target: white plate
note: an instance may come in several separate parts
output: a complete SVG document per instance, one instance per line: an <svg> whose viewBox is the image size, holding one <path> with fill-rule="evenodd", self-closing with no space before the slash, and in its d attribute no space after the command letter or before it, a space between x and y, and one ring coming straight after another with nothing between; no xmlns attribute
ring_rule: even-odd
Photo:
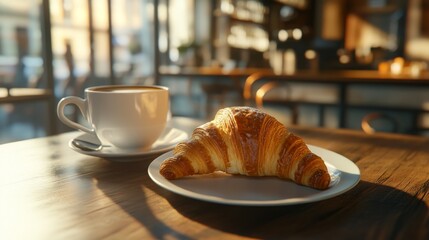
<svg viewBox="0 0 429 240"><path fill-rule="evenodd" d="M143 150L135 149L137 150L121 149L110 146L107 146L98 151L86 151L76 147L72 144L73 138L69 143L69 147L75 151L84 154L92 156L100 157L115 161L135 161L140 160L143 158L155 157L161 154L171 150L179 143L186 140L188 138L188 134L180 129L174 128L167 128L160 137L153 145L150 150ZM89 134L85 133L75 138L75 139L87 141L96 144L100 144L100 142L96 136Z"/></svg>
<svg viewBox="0 0 429 240"><path fill-rule="evenodd" d="M341 155L326 149L319 147L308 145L311 151L320 156L327 164L333 183L327 190L317 190L307 187L299 185L287 180L282 180L275 177L254 177L231 175L219 172L211 174L188 177L171 181L164 178L159 172L160 166L163 161L172 155L172 151L164 154L155 159L150 165L148 169L148 173L152 180L160 186L175 193L185 196L206 201L224 204L237 205L262 206L291 205L318 201L331 198L341 194L351 189L359 182L360 176L360 172L358 168L352 161Z"/></svg>

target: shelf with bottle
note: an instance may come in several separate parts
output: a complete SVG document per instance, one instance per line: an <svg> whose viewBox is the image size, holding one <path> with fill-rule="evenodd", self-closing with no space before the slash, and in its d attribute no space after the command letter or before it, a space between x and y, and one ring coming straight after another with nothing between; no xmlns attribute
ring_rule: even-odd
<svg viewBox="0 0 429 240"><path fill-rule="evenodd" d="M238 48L247 49L254 49L258 51L262 52L267 50L269 46L268 34L267 34L266 30L260 27L240 25L241 24L231 24L230 32L227 38L227 42L230 46Z"/></svg>
<svg viewBox="0 0 429 240"><path fill-rule="evenodd" d="M254 50L260 52L268 51L269 41L267 29L268 10L266 6L259 1L227 0L220 0L216 8L213 13L213 16L217 25L216 30L214 44L215 47L225 49L230 48Z"/></svg>
<svg viewBox="0 0 429 240"><path fill-rule="evenodd" d="M267 8L259 1L251 0L247 1L241 0L221 0L218 5L218 8L214 12L215 17L220 17L224 16L228 17L232 20L238 22L253 24L264 24L265 22L266 16L268 12Z"/></svg>
<svg viewBox="0 0 429 240"><path fill-rule="evenodd" d="M252 25L256 25L263 26L266 24L265 20L258 20L242 18L234 14L229 14L218 12L216 12L215 15L217 17L225 17L229 19L232 22L243 24Z"/></svg>

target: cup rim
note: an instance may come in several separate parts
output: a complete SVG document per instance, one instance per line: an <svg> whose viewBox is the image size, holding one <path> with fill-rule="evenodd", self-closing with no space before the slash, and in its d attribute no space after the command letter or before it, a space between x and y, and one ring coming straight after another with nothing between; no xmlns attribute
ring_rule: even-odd
<svg viewBox="0 0 429 240"><path fill-rule="evenodd" d="M85 92L97 93L108 94L123 94L123 92L114 92L102 91L98 91L101 89L106 89L113 88L117 89L134 87L139 88L145 88L163 90L168 91L169 89L168 87L159 85L98 85L100 86L95 86L89 87L85 89Z"/></svg>

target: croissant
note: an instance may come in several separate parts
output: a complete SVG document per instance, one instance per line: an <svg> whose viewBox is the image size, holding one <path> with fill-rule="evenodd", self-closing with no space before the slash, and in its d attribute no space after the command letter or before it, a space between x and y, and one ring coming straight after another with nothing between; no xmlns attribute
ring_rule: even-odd
<svg viewBox="0 0 429 240"><path fill-rule="evenodd" d="M163 161L160 167L160 174L169 180L176 179L191 175L212 173L216 171L223 171L230 174L238 174L250 176L276 176L283 179L289 179L299 184L318 189L328 189L331 179L323 160L318 156L312 153L301 138L289 132L287 128L273 117L257 109L249 107L232 107L219 110L213 120L195 129L190 140L177 144L173 152L173 156Z"/></svg>

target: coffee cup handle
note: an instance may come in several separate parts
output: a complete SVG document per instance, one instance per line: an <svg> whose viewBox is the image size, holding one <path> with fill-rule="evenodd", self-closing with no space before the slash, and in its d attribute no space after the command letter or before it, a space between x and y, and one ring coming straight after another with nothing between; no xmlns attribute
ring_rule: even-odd
<svg viewBox="0 0 429 240"><path fill-rule="evenodd" d="M87 119L87 106L86 102L87 100L77 97L73 96L69 96L69 97L62 98L59 102L57 106L57 114L59 119L66 125L72 128L74 128L94 135L95 131L93 128L89 128L82 125L71 120L67 117L65 116L64 111L65 107L70 104L76 105L79 109L85 118Z"/></svg>

